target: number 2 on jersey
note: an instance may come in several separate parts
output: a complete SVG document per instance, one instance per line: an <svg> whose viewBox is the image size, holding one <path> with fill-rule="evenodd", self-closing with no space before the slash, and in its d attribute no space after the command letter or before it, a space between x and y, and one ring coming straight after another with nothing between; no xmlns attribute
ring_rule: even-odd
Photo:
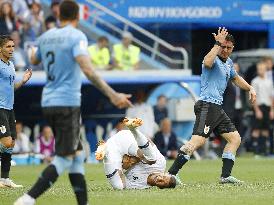
<svg viewBox="0 0 274 205"><path fill-rule="evenodd" d="M47 69L48 77L47 77L49 81L54 81L55 77L52 72L53 67L51 66L54 64L55 60L55 55L53 51L49 51L46 53L46 57L49 58L49 61L47 65Z"/></svg>

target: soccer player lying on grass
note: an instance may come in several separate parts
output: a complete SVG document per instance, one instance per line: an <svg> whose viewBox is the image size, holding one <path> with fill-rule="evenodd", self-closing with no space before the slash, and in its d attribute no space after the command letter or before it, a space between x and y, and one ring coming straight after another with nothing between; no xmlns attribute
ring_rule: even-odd
<svg viewBox="0 0 274 205"><path fill-rule="evenodd" d="M152 186L156 186L160 188L174 188L176 185L176 181L175 177L164 173L166 166L166 161L164 157L153 143L136 128L143 124L143 120L138 118L132 119L125 118L123 122L128 128L130 130L122 130L112 137L105 143L98 146L96 153L96 159L103 160L105 173L107 178L114 189L144 189Z"/></svg>

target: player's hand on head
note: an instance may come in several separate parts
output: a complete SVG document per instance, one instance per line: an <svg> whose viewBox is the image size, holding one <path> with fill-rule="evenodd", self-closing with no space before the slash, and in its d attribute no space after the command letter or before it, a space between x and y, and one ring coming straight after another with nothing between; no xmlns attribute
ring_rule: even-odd
<svg viewBox="0 0 274 205"><path fill-rule="evenodd" d="M249 99L252 104L256 101L256 93L254 89L255 88L251 88L249 92Z"/></svg>
<svg viewBox="0 0 274 205"><path fill-rule="evenodd" d="M111 96L111 101L114 105L120 109L131 107L133 107L133 106L130 100L128 99L131 98L131 94L117 93L112 97Z"/></svg>
<svg viewBox="0 0 274 205"><path fill-rule="evenodd" d="M22 79L23 83L25 83L31 78L32 74L32 68L31 70L30 68L26 70L23 76L23 81Z"/></svg>
<svg viewBox="0 0 274 205"><path fill-rule="evenodd" d="M212 33L215 39L215 41L217 41L221 43L222 43L224 42L226 37L228 34L228 32L226 28L224 27L221 28L220 26L217 33L218 34Z"/></svg>

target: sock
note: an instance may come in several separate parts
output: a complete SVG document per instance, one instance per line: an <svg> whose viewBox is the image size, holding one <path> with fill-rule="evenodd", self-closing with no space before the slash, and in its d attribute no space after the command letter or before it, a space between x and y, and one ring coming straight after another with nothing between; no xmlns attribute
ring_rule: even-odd
<svg viewBox="0 0 274 205"><path fill-rule="evenodd" d="M11 154L9 153L3 152L5 153L1 153L1 178L9 178L9 174L11 165Z"/></svg>
<svg viewBox="0 0 274 205"><path fill-rule="evenodd" d="M222 172L221 177L225 178L230 176L231 174L232 169L234 165L235 157L235 155L229 152L224 152L222 156L223 165L222 168Z"/></svg>
<svg viewBox="0 0 274 205"><path fill-rule="evenodd" d="M149 161L155 161L156 159L156 154L153 149L151 144L148 140L146 136L142 134L139 130L135 129L130 129L130 130L134 136L136 140L138 147L143 151L145 158Z"/></svg>
<svg viewBox="0 0 274 205"><path fill-rule="evenodd" d="M77 199L78 205L87 205L88 199L87 195L87 191L86 182L83 174L77 173L70 173L69 176L70 181Z"/></svg>
<svg viewBox="0 0 274 205"><path fill-rule="evenodd" d="M267 153L267 147L266 142L267 144L267 138L263 136L262 135L259 139L259 143L260 153L266 155Z"/></svg>
<svg viewBox="0 0 274 205"><path fill-rule="evenodd" d="M184 152L180 150L179 151L177 157L170 168L169 167L168 173L173 174L171 175L176 175L186 162L188 162L190 158L191 157Z"/></svg>
<svg viewBox="0 0 274 205"><path fill-rule="evenodd" d="M252 140L252 145L254 154L258 155L259 153L259 138L257 138L253 137Z"/></svg>
<svg viewBox="0 0 274 205"><path fill-rule="evenodd" d="M42 194L49 188L51 187L53 183L57 180L58 176L57 170L55 166L51 164L43 171L41 175L37 181L33 186L29 192L27 194L33 198L35 199L39 197Z"/></svg>

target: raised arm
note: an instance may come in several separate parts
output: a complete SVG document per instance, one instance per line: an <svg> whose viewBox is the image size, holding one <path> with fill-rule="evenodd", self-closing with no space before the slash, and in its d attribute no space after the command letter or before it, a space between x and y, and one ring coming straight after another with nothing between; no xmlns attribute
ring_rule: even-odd
<svg viewBox="0 0 274 205"><path fill-rule="evenodd" d="M92 67L89 57L85 55L81 55L76 57L76 60L80 66L83 72L86 76L93 84L93 85L101 91L104 95L108 97L113 104L119 108L124 108L132 106L131 102L128 100L131 96L132 95L122 93L118 93L111 88L95 71Z"/></svg>
<svg viewBox="0 0 274 205"><path fill-rule="evenodd" d="M217 34L213 33L213 35L215 39L216 42L213 47L208 54L204 57L204 61L203 62L205 67L207 68L211 68L213 65L215 59L218 54L220 49L221 49L221 44L224 42L227 35L228 34L227 29L219 27L218 32Z"/></svg>
<svg viewBox="0 0 274 205"><path fill-rule="evenodd" d="M246 91L249 91L249 100L250 100L252 104L256 101L256 93L253 87L246 82L241 76L237 75L233 78L232 82L237 86L242 89Z"/></svg>

